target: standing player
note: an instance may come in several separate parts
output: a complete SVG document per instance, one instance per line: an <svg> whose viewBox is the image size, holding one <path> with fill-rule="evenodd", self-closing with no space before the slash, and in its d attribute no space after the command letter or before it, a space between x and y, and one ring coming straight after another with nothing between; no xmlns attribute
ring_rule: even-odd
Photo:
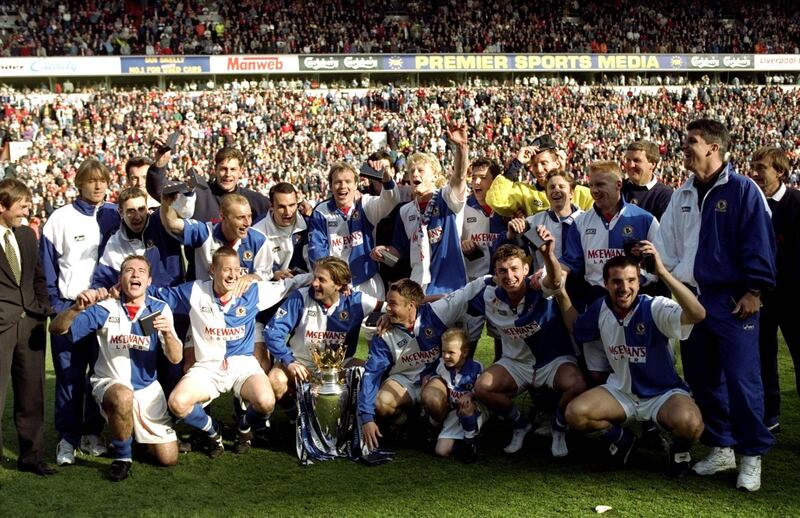
<svg viewBox="0 0 800 518"><path fill-rule="evenodd" d="M798 269L800 258L800 191L787 188L782 181L791 169L786 153L779 148L764 147L757 150L752 157L752 177L767 198L772 214L772 223L776 237L777 251L776 259L777 279L775 290L763 293L764 305L761 309L759 334L761 373L765 395L765 411L764 422L773 433L779 431L780 401L780 390L777 359L778 351L777 333L780 328L793 360L797 390L800 391L800 324L797 320L795 305L796 296L800 291L800 276Z"/></svg>
<svg viewBox="0 0 800 518"><path fill-rule="evenodd" d="M311 271L308 262L308 228L304 217L298 211L298 200L297 191L291 183L281 182L273 186L269 192L271 208L265 218L253 225L254 229L259 231L267 237L267 245L270 250L273 261L271 267L273 279L278 280L291 276L291 270L296 269Z"/></svg>
<svg viewBox="0 0 800 518"><path fill-rule="evenodd" d="M355 291L348 296L343 293L350 286L351 276L348 264L339 258L328 257L318 260L315 264L311 286L294 291L281 305L264 331L264 340L276 363L269 372L269 378L276 398L279 402L287 395L294 396L294 381L308 381L315 368L311 354L310 346L320 346L333 349L346 348L345 361L351 360L355 353L362 321L367 314L380 308L383 303L365 293Z"/></svg>
<svg viewBox="0 0 800 518"><path fill-rule="evenodd" d="M660 182L654 174L660 159L658 146L650 141L643 140L629 144L626 150L623 165L627 178L623 181L622 194L626 202L637 205L654 215L656 219L660 220L669 203L673 192L672 188Z"/></svg>
<svg viewBox="0 0 800 518"><path fill-rule="evenodd" d="M162 199L161 218L164 227L183 244L188 247L194 248L195 266L194 278L198 280L208 280L213 252L224 246L230 247L238 252L242 266L255 281L272 279L272 259L270 247L265 236L251 227L252 219L251 210L246 198L237 194L228 194L220 202L220 213L221 221L217 223L204 222L180 218L172 207L177 195L166 196Z"/></svg>
<svg viewBox="0 0 800 518"><path fill-rule="evenodd" d="M230 247L223 247L216 250L213 255L209 281L196 281L173 288L162 288L155 290L155 294L169 305L175 313L189 314L190 318L196 361L177 385L169 398L169 409L188 424L206 433L208 438L206 446L208 455L212 458L220 456L224 450L218 422L210 417L203 408L203 404L212 401L221 394L232 390L237 398L249 402L246 413L239 418L234 451L242 454L249 450L251 437L251 425L266 422L274 407L275 398L266 375L253 355L256 313L276 304L296 287L308 281L310 276L304 275L277 282L263 281L253 283L248 276L242 276L238 253Z"/></svg>
<svg viewBox="0 0 800 518"><path fill-rule="evenodd" d="M433 155L418 152L410 156L407 163L407 178L414 185L414 199L403 206L400 211L392 247L376 247L372 254L373 260L386 262L381 251L386 250L398 257L407 258L412 266L411 279L422 287L426 295L450 293L464 286L466 282L466 272L461 247L461 235L464 209L466 198L466 176L468 152L467 128L454 126L446 131L456 148L454 170L447 185L440 189L436 188L436 178L442 173L441 165Z"/></svg>
<svg viewBox="0 0 800 518"><path fill-rule="evenodd" d="M612 257L624 254L626 246L631 247L641 240L655 240L659 222L648 212L632 204L626 203L621 196L622 179L619 165L615 162L606 161L590 164L589 185L594 202L593 209L580 215L567 232L565 249L559 260L565 272L583 276L590 286L587 292L575 303L583 310L598 297L605 296L602 273L604 263ZM595 382L603 382L611 369L598 341L583 345L586 366Z"/></svg>
<svg viewBox="0 0 800 518"><path fill-rule="evenodd" d="M469 304L469 314L483 314L492 325L500 331L502 343L502 357L480 376L475 388L477 399L512 424L512 439L504 449L505 453L515 453L522 448L524 439L533 426L522 414L514 401L514 397L531 388L549 387L561 395L552 423L551 454L556 457L565 457L568 453L566 442L566 422L563 412L569 402L586 389L586 383L577 365L572 344L551 295L552 290L561 284L561 270L554 254L552 237L542 226L536 230L544 243L540 248L545 261L544 293L533 287L528 276L529 268L525 251L514 245L502 245L494 255L495 271L499 285L485 287Z"/></svg>
<svg viewBox="0 0 800 518"><path fill-rule="evenodd" d="M74 180L80 195L73 203L57 209L51 216L43 228L40 249L50 302L54 312L60 312L72 305L78 294L90 287L92 274L107 241L119 226L120 217L115 205L103 202L111 179L107 168L96 159L86 159L81 163ZM106 448L99 436L104 422L92 397L86 397L88 382L87 374L96 348L93 337L86 337L82 343L71 343L66 336L51 335L51 347L56 378L55 389L55 426L60 440L56 452L56 464L61 465L75 464L75 447L92 456L104 455Z"/></svg>
<svg viewBox="0 0 800 518"><path fill-rule="evenodd" d="M761 456L771 448L774 438L763 422L764 400L757 343L759 332L758 316L762 291L775 287L775 240L766 200L753 181L736 173L732 165L723 160L730 143L729 131L722 123L708 119L698 119L689 124L683 147L686 168L694 174L675 192L662 218L658 248L665 265L678 280L696 289L707 312L706 320L695 327L688 339L680 344L685 377L702 412L705 423L704 441L713 447L710 455L693 466L693 470L701 476L737 467L733 448L743 456L736 487L755 492L761 485Z"/></svg>
<svg viewBox="0 0 800 518"><path fill-rule="evenodd" d="M113 458L108 477L113 481L121 481L129 476L132 464L132 433L140 444L147 444L153 456L160 465L169 466L177 464L178 454L176 435L172 428L164 393L156 377L156 365L160 345L168 359L175 365L182 359L182 346L172 326L172 313L169 306L162 301L146 295L147 288L151 285L150 264L144 256L132 255L123 260L119 280L121 300L109 299L105 288L82 291L72 306L59 314L51 323L50 329L53 334L69 334L74 344L84 337L96 338L99 348L99 353L91 379L93 396L102 407L110 427ZM144 320L155 313L151 329L145 330Z"/></svg>
<svg viewBox="0 0 800 518"><path fill-rule="evenodd" d="M579 316L564 289L556 295L566 323L579 341L600 340L613 371L604 385L593 388L574 399L567 408L566 417L572 429L585 432L602 432L609 443L609 454L617 465L624 466L635 444L635 435L621 426L628 420L653 421L673 436L669 456L669 474L681 477L689 472L691 444L699 439L703 429L703 422L699 410L689 394L688 388L675 371L673 352L669 340L688 337L693 325L705 319L705 310L689 289L669 274L651 243L645 241L636 249L643 254L650 254L654 260L656 273L669 287L677 300L638 294L640 274L638 259L619 255L606 262L603 271L608 297L596 300L584 314Z"/></svg>
<svg viewBox="0 0 800 518"><path fill-rule="evenodd" d="M309 220L309 258L312 262L328 256L336 257L347 261L353 276L353 282L355 289L380 299L384 298L385 288L378 272L378 265L369 258L374 246L374 228L380 220L387 216L400 201L399 193L388 167L383 168L383 188L379 197L365 194L356 200L357 187L359 176L352 166L343 162L336 162L330 169L328 179L333 196L317 205Z"/></svg>

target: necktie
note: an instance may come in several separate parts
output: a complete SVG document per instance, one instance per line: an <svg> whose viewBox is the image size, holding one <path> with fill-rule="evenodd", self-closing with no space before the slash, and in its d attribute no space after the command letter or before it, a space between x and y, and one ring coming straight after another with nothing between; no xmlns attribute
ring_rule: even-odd
<svg viewBox="0 0 800 518"><path fill-rule="evenodd" d="M11 240L12 232L9 228L6 233L5 238L5 248L7 259L10 265L13 274L18 285L20 283L21 275L20 264L14 247Z"/></svg>

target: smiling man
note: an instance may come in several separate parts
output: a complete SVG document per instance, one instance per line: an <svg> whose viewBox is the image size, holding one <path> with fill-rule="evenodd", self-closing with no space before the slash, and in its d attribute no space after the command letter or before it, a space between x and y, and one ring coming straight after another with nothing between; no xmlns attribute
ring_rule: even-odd
<svg viewBox="0 0 800 518"><path fill-rule="evenodd" d="M375 246L375 228L379 221L388 215L400 201L400 194L390 173L390 169L381 164L375 163L377 167L383 167L383 187L379 197L365 194L356 200L359 175L352 165L339 161L331 166L328 176L332 197L316 206L309 220L309 240L308 255L311 262L330 256L339 258L348 262L353 277L352 282L355 289L381 299L385 296L385 287L379 274L377 263L370 258L370 254Z"/></svg>
<svg viewBox="0 0 800 518"><path fill-rule="evenodd" d="M780 427L779 419L781 394L778 373L778 330L779 326L795 365L796 388L800 391L800 323L797 318L796 297L800 290L800 276L798 269L800 258L800 191L786 188L784 181L790 170L790 163L783 149L773 147L761 147L753 154L751 176L767 198L768 204L772 212L772 223L776 237L777 253L776 257L777 279L775 290L762 295L764 305L761 311L759 340L762 378L765 392L765 423L774 434Z"/></svg>
<svg viewBox="0 0 800 518"><path fill-rule="evenodd" d="M697 474L706 475L737 468L734 449L743 456L736 488L752 491L759 490L761 483L761 456L771 448L775 440L764 423L764 398L759 366L758 335L762 291L773 289L776 281L775 239L766 199L752 180L737 173L725 159L731 141L728 129L720 122L709 119L699 119L689 123L683 146L685 168L692 173L687 181L676 190L663 216L657 247L668 270L680 281L699 291L699 299L707 311L706 320L695 327L688 339L680 343L685 378L701 411L706 425L703 441L712 447L711 453L692 468Z"/></svg>
<svg viewBox="0 0 800 518"><path fill-rule="evenodd" d="M55 334L69 334L75 344L85 336L95 340L99 350L91 378L92 394L103 409L110 428L113 460L108 477L113 481L121 481L129 476L132 464L132 446L133 436L141 444L146 444L157 463L166 466L177 465L178 456L177 440L167 408L165 395L156 377L156 365L160 347L170 363L178 364L182 357L182 344L174 331L171 308L162 301L146 295L146 291L152 282L149 261L142 255L130 255L124 259L120 267L119 286L121 295L119 301L109 297L106 288L82 291L72 306L59 314L51 323L50 330ZM148 329L143 322L146 317L156 314Z"/></svg>
<svg viewBox="0 0 800 518"><path fill-rule="evenodd" d="M318 260L315 264L311 286L297 290L282 303L264 331L264 340L277 364L270 370L269 377L277 400L281 401L286 395L293 397L295 382L309 380L316 368L312 360L311 346L335 350L345 348L345 365L355 355L361 324L366 315L381 308L382 302L365 293L360 292L344 293L352 280L348 264L339 258L328 257Z"/></svg>
<svg viewBox="0 0 800 518"><path fill-rule="evenodd" d="M242 275L239 254L231 247L221 247L214 252L209 273L211 280L186 283L174 288L161 288L154 290L155 296L164 300L176 314L189 314L196 361L177 385L169 398L170 411L190 425L206 433L205 452L212 458L218 458L224 451L219 423L205 412L202 405L231 390L238 399L248 402L247 410L238 419L234 452L244 453L249 450L252 435L251 427L265 423L274 408L275 398L268 379L254 355L256 314L273 306L294 289L309 282L311 276L307 274L276 282L268 281L252 282L252 277Z"/></svg>
<svg viewBox="0 0 800 518"><path fill-rule="evenodd" d="M693 325L705 319L705 309L689 289L669 274L651 243L646 241L641 244L643 252L653 255L656 274L669 286L677 302L664 297L652 297L639 294L640 271L637 259L624 256L614 257L604 264L603 274L608 296L593 302L587 312L579 316L565 291L561 290L556 296L568 327L573 331L576 340L585 341L600 340L613 372L604 385L593 388L574 399L566 409L567 422L579 432L602 432L609 444L609 458L618 466L625 466L635 443L635 435L623 427L625 421L654 421L672 435L668 473L677 477L688 474L691 460L690 451L692 444L699 439L703 429L703 420L683 381L675 371L672 347L669 340L687 338Z"/></svg>
<svg viewBox="0 0 800 518"><path fill-rule="evenodd" d="M184 245L194 248L195 267L194 278L200 280L208 280L213 252L226 245L237 251L241 261L241 265L254 280L267 280L272 278L273 261L270 247L265 235L251 227L252 217L250 206L246 198L237 194L229 194L223 198L220 208L221 221L217 223L203 222L180 218L172 207L177 195L165 195L162 199L161 220L165 228Z"/></svg>
<svg viewBox="0 0 800 518"><path fill-rule="evenodd" d="M627 178L623 181L622 192L623 196L627 202L637 205L651 213L660 220L671 198L674 189L660 182L655 174L660 157L658 146L652 142L643 140L629 144L626 150L623 165Z"/></svg>

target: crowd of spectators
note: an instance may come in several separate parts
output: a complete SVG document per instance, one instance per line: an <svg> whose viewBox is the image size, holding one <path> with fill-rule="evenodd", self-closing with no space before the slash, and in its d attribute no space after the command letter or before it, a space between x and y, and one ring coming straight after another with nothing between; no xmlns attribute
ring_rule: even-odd
<svg viewBox="0 0 800 518"><path fill-rule="evenodd" d="M124 182L123 166L128 158L139 155L153 156L152 140L180 128L183 135L170 170L175 177L192 167L209 174L214 152L224 145L236 146L246 154L244 185L266 193L276 181L290 181L311 201L328 197L327 169L334 160L364 161L377 145L388 146L399 170L412 150L435 153L447 167L453 160L444 135L445 115L466 119L471 130L472 158L485 154L504 163L513 158L520 147L540 134L549 134L567 151L569 168L581 179L593 160L620 160L628 143L644 138L660 144L662 160L658 171L663 182L676 186L685 179L681 148L686 122L704 115L721 120L733 130L732 159L745 170L752 151L762 145L776 145L786 150L796 168L800 146L800 91L792 87L700 85L649 89L548 86L391 88L317 91L312 94L302 90L222 90L179 92L136 90L128 92L100 91L67 95L0 92L0 151L6 142L31 143L26 155L15 161L0 162L0 174L13 174L30 185L34 193L35 216L44 217L76 196L72 180L81 161L95 155L117 173L110 189L115 193Z"/></svg>
<svg viewBox="0 0 800 518"><path fill-rule="evenodd" d="M327 0L320 2L277 1L165 0L156 2L47 0L12 0L0 6L0 56L46 55L307 53L486 52L707 53L800 53L800 8L792 0L771 0L759 3L742 0L680 0L655 5L631 0L562 2L557 0L486 2L478 0L438 0L433 2L377 0L365 4L351 0Z"/></svg>

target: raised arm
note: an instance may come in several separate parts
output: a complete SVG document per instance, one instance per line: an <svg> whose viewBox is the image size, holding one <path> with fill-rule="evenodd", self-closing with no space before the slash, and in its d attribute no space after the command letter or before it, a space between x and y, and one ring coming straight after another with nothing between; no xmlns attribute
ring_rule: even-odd
<svg viewBox="0 0 800 518"><path fill-rule="evenodd" d="M455 198L462 200L466 199L466 193L467 189L466 180L469 156L468 133L466 123L459 126L454 124L447 129L447 136L455 145L456 150L455 157L454 169L449 181L449 184Z"/></svg>
<svg viewBox="0 0 800 518"><path fill-rule="evenodd" d="M639 243L639 251L645 255L649 254L652 255L655 263L655 273L666 285L682 309L681 320L681 325L693 324L698 323L705 319L706 313L705 309L691 290L673 276L665 266L655 246L650 241L643 241Z"/></svg>
<svg viewBox="0 0 800 518"><path fill-rule="evenodd" d="M161 198L161 204L160 215L162 224L170 234L182 238L184 230L184 220L180 217L172 206L176 200L178 195L177 193L170 195L163 195Z"/></svg>

